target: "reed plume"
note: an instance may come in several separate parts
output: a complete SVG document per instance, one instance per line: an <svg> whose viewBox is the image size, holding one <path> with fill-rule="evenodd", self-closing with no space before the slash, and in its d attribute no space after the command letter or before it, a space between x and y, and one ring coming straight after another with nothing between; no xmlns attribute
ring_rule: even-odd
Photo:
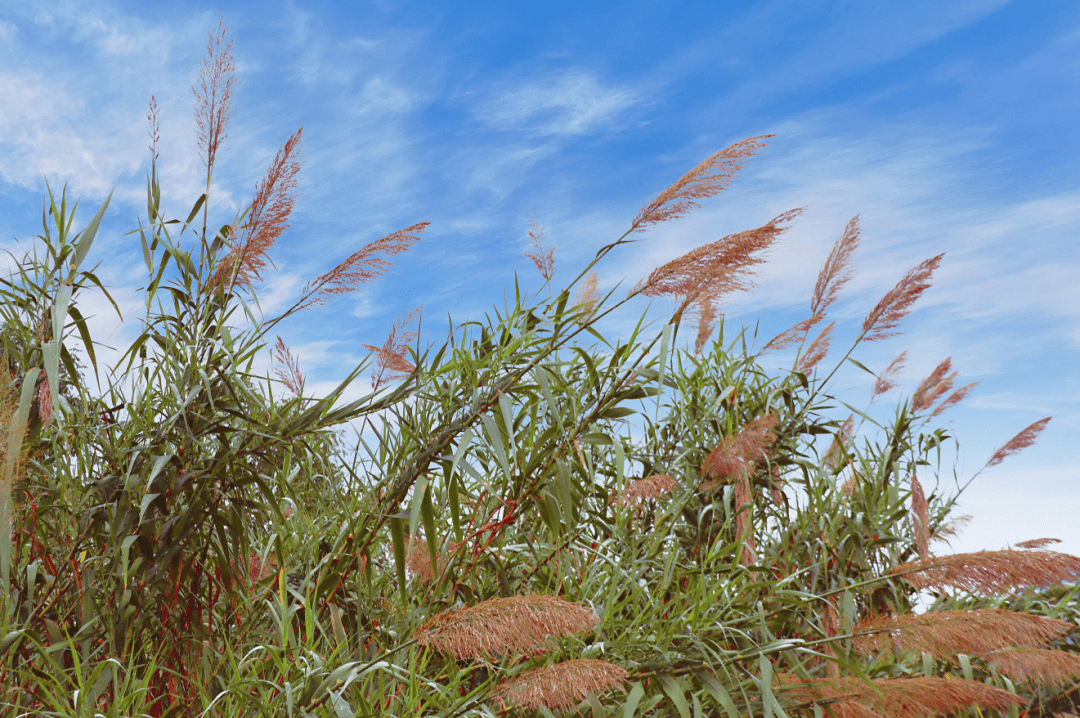
<svg viewBox="0 0 1080 718"><path fill-rule="evenodd" d="M844 233L835 243L818 275L811 299L811 317L799 323L772 339L763 347L763 351L784 349L798 341L804 341L809 331L825 317L825 311L834 301L840 290L852 277L851 258L859 243L858 215L849 221Z"/></svg>
<svg viewBox="0 0 1080 718"><path fill-rule="evenodd" d="M872 393L872 399L889 391L896 386L895 376L901 371L906 361L906 350L894 359L890 364L877 378Z"/></svg>
<svg viewBox="0 0 1080 718"><path fill-rule="evenodd" d="M457 542L450 542L445 552L438 553L436 557L436 565L432 564L426 539L422 537L408 537L406 544L406 567L415 577L417 582L421 584L431 583L444 571L447 564L447 555L457 549L461 544Z"/></svg>
<svg viewBox="0 0 1080 718"><path fill-rule="evenodd" d="M432 647L461 659L492 658L504 654L526 654L549 649L553 637L570 635L593 627L599 620L593 611L584 605L548 595L523 595L486 600L470 607L438 614L430 619L417 630L416 639L423 646Z"/></svg>
<svg viewBox="0 0 1080 718"><path fill-rule="evenodd" d="M622 492L614 492L608 502L620 506L630 506L634 508L636 513L644 507L644 502L648 500L655 500L675 489L678 484L674 478L666 474L659 474L644 478L638 478L630 481Z"/></svg>
<svg viewBox="0 0 1080 718"><path fill-rule="evenodd" d="M683 301L676 313L677 318L692 304L710 302L729 292L748 289L754 285L748 278L753 266L765 262L758 254L769 247L787 228L778 225L792 220L804 210L800 208L783 213L760 228L729 235L717 241L697 248L655 270L631 290L630 295L682 297Z"/></svg>
<svg viewBox="0 0 1080 718"><path fill-rule="evenodd" d="M854 429L854 415L852 414L845 421L838 432L833 438L823 460L826 467L835 470L840 463L843 453L843 448L853 435Z"/></svg>
<svg viewBox="0 0 1080 718"><path fill-rule="evenodd" d="M922 381L913 396L912 403L912 412L920 412L928 408L939 398L952 388L957 372L947 374L951 366L951 358L947 358L937 366L931 374Z"/></svg>
<svg viewBox="0 0 1080 718"><path fill-rule="evenodd" d="M700 490L709 491L717 489L729 481L741 475L750 476L757 466L765 457L765 450L774 443L777 437L773 431L778 424L778 416L774 414L765 414L746 424L740 432L722 438L706 458L700 470L702 475L712 477L699 486Z"/></svg>
<svg viewBox="0 0 1080 718"><path fill-rule="evenodd" d="M1016 646L1043 647L1068 633L1074 627L1067 621L1001 609L980 609L942 611L873 618L862 621L855 627L851 645L856 652L866 655L890 649L900 654L906 651L929 654L939 659L946 659L957 654L979 655Z"/></svg>
<svg viewBox="0 0 1080 718"><path fill-rule="evenodd" d="M150 124L150 129L149 133L151 140L151 144L149 148L152 154L152 162L156 162L159 156L157 149L157 144L160 138L160 130L158 118L158 108L155 96L152 95L148 110L147 118Z"/></svg>
<svg viewBox="0 0 1080 718"><path fill-rule="evenodd" d="M1046 426L1052 417L1046 417L1028 426L995 452L987 463L984 468L996 466L1009 456L1014 455L1033 444L1037 436Z"/></svg>
<svg viewBox="0 0 1080 718"><path fill-rule="evenodd" d="M811 312L813 316L824 315L826 309L834 302L839 291L852 277L851 259L860 242L859 235L859 214L849 221L841 238L837 240L818 276L811 301Z"/></svg>
<svg viewBox="0 0 1080 718"><path fill-rule="evenodd" d="M798 370L806 375L827 355L831 340L831 334L836 322L832 322L824 328L806 350L806 351L799 361Z"/></svg>
<svg viewBox="0 0 1080 718"><path fill-rule="evenodd" d="M1038 538L1017 543L1016 547L1023 549L1030 550L1039 549L1052 544L1060 543L1062 540L1055 538Z"/></svg>
<svg viewBox="0 0 1080 718"><path fill-rule="evenodd" d="M549 280L554 270L554 265L553 254L554 248L544 250L540 244L544 230L535 220L531 220L528 234L535 249L534 253L525 253L524 255L532 260L545 280Z"/></svg>
<svg viewBox="0 0 1080 718"><path fill-rule="evenodd" d="M1025 682L1050 687L1062 684L1080 676L1080 655L1074 652L1041 648L1007 648L990 653L983 657L999 672L1018 682Z"/></svg>
<svg viewBox="0 0 1080 718"><path fill-rule="evenodd" d="M1024 699L1008 691L975 681L934 677L876 679L869 682L856 678L836 678L816 683L788 683L786 694L830 708L838 718L923 718L954 713L972 706L1001 710L1026 703Z"/></svg>
<svg viewBox="0 0 1080 718"><path fill-rule="evenodd" d="M207 47L207 57L202 61L198 89L192 86L196 101L195 117L197 125L198 143L207 172L207 192L218 150L227 133L227 128L231 119L230 102L235 82L232 48L232 39L225 43L227 27L223 27L223 18L219 22L218 35L211 34Z"/></svg>
<svg viewBox="0 0 1080 718"><path fill-rule="evenodd" d="M411 312L404 318L394 324L386 341L382 347L363 344L364 347L377 354L377 358L375 368L377 373L372 375L372 386L376 391L384 383L400 380L415 370L415 366L405 359L405 354L410 342L417 337L417 332L404 332L399 339L397 333L399 329L412 323L415 316L422 308L418 307ZM400 373L395 375L384 376L387 369Z"/></svg>
<svg viewBox="0 0 1080 718"><path fill-rule="evenodd" d="M580 321L585 322L595 309L596 302L601 298L596 286L598 278L596 272L590 272L585 278L582 284L576 292L576 305L583 305L582 310L584 313Z"/></svg>
<svg viewBox="0 0 1080 718"><path fill-rule="evenodd" d="M917 549L920 559L925 560L929 558L930 525L929 506L922 487L916 476L912 473L911 480L911 510Z"/></svg>
<svg viewBox="0 0 1080 718"><path fill-rule="evenodd" d="M261 279L259 273L265 266L265 256L276 240L288 228L288 220L294 205L300 162L296 159L301 143L301 127L277 152L262 182L257 185L255 194L245 222L239 229L237 238L230 236L231 250L218 266L210 281L210 287L230 288L237 283L250 286L252 277Z"/></svg>
<svg viewBox="0 0 1080 718"><path fill-rule="evenodd" d="M695 343L695 355L699 355L704 347L715 326L715 306L711 300L707 300L701 303L699 314L697 333Z"/></svg>
<svg viewBox="0 0 1080 718"><path fill-rule="evenodd" d="M1051 551L1002 550L954 554L902 564L896 567L892 573L901 574L918 590L933 587L950 587L969 592L1006 593L1019 589L1077 580L1080 576L1080 558Z"/></svg>
<svg viewBox="0 0 1080 718"><path fill-rule="evenodd" d="M898 284L884 296L866 318L862 326L862 331L866 341L873 341L897 335L898 332L889 331L896 327L902 319L909 314L914 303L929 286L933 271L938 267L944 255L943 253L921 263L907 272Z"/></svg>
<svg viewBox="0 0 1080 718"><path fill-rule="evenodd" d="M284 365L285 369L276 369L275 372L291 392L298 397L302 395L305 381L300 371L298 361L290 353L280 336L278 336L273 357Z"/></svg>
<svg viewBox="0 0 1080 718"><path fill-rule="evenodd" d="M641 232L651 225L678 218L701 206L699 201L714 196L727 187L735 173L743 168L742 161L756 154L766 144L760 140L771 138L775 135L762 135L744 140L714 154L699 164L642 208L632 223L630 232Z"/></svg>
<svg viewBox="0 0 1080 718"><path fill-rule="evenodd" d="M358 289L358 284L368 282L384 273L391 263L379 255L393 256L410 249L413 243L420 240L420 235L431 223L422 222L391 234L366 245L332 270L304 287L302 300L297 304L297 309L305 309L320 305L324 302L326 296L347 293Z"/></svg>
<svg viewBox="0 0 1080 718"><path fill-rule="evenodd" d="M511 706L533 709L546 708L553 710L566 710L574 707L590 694L598 695L616 687L626 692L623 686L629 673L619 666L601 660L589 659L576 659L529 671L506 682L493 697L503 710Z"/></svg>
<svg viewBox="0 0 1080 718"><path fill-rule="evenodd" d="M754 506L752 488L748 476L744 473L737 478L734 487L732 501L735 508L736 528L736 535L741 543L740 558L740 563L745 566L753 565L756 559L756 546L753 523L753 510Z"/></svg>

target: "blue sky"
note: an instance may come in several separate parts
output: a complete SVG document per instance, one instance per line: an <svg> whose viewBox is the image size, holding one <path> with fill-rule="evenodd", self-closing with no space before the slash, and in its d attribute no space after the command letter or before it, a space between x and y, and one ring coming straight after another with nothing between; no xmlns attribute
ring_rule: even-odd
<svg viewBox="0 0 1080 718"><path fill-rule="evenodd" d="M449 314L456 324L500 307L517 271L523 289L536 293L543 281L528 258L530 219L545 226L544 246L554 246L558 289L625 230L642 205L707 156L749 136L776 134L727 190L686 219L658 226L634 244L618 248L597 268L602 292L622 283L618 296L657 266L720 236L760 226L787 209L808 208L770 252L752 293L732 296L721 306L729 329L760 323L764 340L806 317L816 273L850 218L861 215L862 245L855 258L857 274L830 313L838 323L831 368L869 310L909 267L944 251L946 259L899 337L860 348L855 357L877 371L905 349L910 359L901 386L881 402L886 412L947 356L959 372L958 383L980 382L972 396L941 418L962 444L956 471L965 479L1016 432L1046 415L1055 417L1034 447L979 476L960 503L974 518L952 549L992 549L1035 537L1062 538L1061 550L1080 555L1080 294L1078 116L1080 105L1080 8L1073 0L910 2L496 3L48 2L0 4L0 247L20 258L39 229L45 180L81 199L80 227L115 185L114 198L90 257L127 321L88 292L81 303L108 366L139 332L145 271L136 238L121 236L145 219L145 178L149 165L147 106L153 93L161 109L160 169L166 215L184 216L202 190L191 95L208 38L222 14L234 42L238 82L232 124L215 172L211 221L223 225L246 203L278 147L303 125L302 179L292 226L273 249L258 294L267 318L293 304L304 285L374 239L421 221L433 224L383 279L278 325L316 395L333 387L367 355L361 344L382 344L394 321L423 304L422 342L443 343ZM648 305L643 299L599 324L608 341L627 336ZM834 387L855 406L866 406L870 378L855 370L841 372ZM657 329L672 310L660 300L646 314ZM767 355L765 366L790 366L790 355ZM272 371L269 347L255 363L262 374ZM369 387L364 378L352 386L357 397Z"/></svg>

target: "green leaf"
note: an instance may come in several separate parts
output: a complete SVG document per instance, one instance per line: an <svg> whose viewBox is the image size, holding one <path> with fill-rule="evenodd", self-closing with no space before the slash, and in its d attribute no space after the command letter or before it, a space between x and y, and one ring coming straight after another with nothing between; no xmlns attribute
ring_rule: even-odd
<svg viewBox="0 0 1080 718"><path fill-rule="evenodd" d="M408 601L408 595L406 583L406 561L404 537L404 523L402 519L398 517L391 517L389 522L392 539L396 571L403 606L407 605Z"/></svg>
<svg viewBox="0 0 1080 718"><path fill-rule="evenodd" d="M611 437L603 433L595 432L584 435L579 438L579 442L582 443L596 445L611 445L614 443Z"/></svg>
<svg viewBox="0 0 1080 718"><path fill-rule="evenodd" d="M871 375L876 377L876 374L869 369L865 366L853 358L848 357L848 361L850 362L867 373Z"/></svg>
<svg viewBox="0 0 1080 718"><path fill-rule="evenodd" d="M624 702L623 718L633 718L639 703L645 692L643 684L639 681L635 681L631 689Z"/></svg>
<svg viewBox="0 0 1080 718"><path fill-rule="evenodd" d="M691 714L689 705L686 699L685 688L680 680L676 677L669 675L661 675L660 678L664 688L665 693L669 696L680 714L681 718L691 718Z"/></svg>
<svg viewBox="0 0 1080 718"><path fill-rule="evenodd" d="M111 190L109 195L99 209L91 221L81 234L81 237L76 247L75 253L72 264L72 273L78 269L88 252L95 237L104 214L110 202L114 190Z"/></svg>
<svg viewBox="0 0 1080 718"><path fill-rule="evenodd" d="M619 418L631 415L636 414L636 410L626 407L619 407L612 407L605 410L600 414L600 418Z"/></svg>
<svg viewBox="0 0 1080 718"><path fill-rule="evenodd" d="M27 372L23 382L19 403L15 412L9 421L6 440L7 446L4 464L0 469L0 597L8 600L10 587L12 520L12 486L15 479L16 462L22 452L22 447L29 416L29 412L37 382L39 370L36 366Z"/></svg>
<svg viewBox="0 0 1080 718"><path fill-rule="evenodd" d="M705 688L720 704L729 718L741 718L729 693L715 676L710 675L703 672L696 673Z"/></svg>
<svg viewBox="0 0 1080 718"><path fill-rule="evenodd" d="M207 194L204 193L199 197L191 211L182 228L180 233L181 235L195 218L207 199Z"/></svg>

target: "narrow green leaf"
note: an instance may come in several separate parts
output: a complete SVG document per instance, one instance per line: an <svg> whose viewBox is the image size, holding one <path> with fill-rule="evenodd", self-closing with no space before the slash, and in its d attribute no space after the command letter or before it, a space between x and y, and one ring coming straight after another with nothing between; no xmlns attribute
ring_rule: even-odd
<svg viewBox="0 0 1080 718"><path fill-rule="evenodd" d="M204 193L199 197L191 211L182 228L180 233L181 235L195 218L207 199L207 194Z"/></svg>
<svg viewBox="0 0 1080 718"><path fill-rule="evenodd" d="M111 190L109 195L101 206L98 211L81 234L81 237L76 247L75 254L72 263L72 274L76 271L85 258L95 237L104 214L110 202L114 190Z"/></svg>
<svg viewBox="0 0 1080 718"><path fill-rule="evenodd" d="M404 523L402 519L398 517L391 517L389 521L394 553L396 572L401 596L402 606L406 605L408 601L408 596L406 582L406 563L404 533Z"/></svg>
<svg viewBox="0 0 1080 718"><path fill-rule="evenodd" d="M720 704L729 718L741 718L729 693L719 681L716 677L702 672L696 674L699 678L705 688Z"/></svg>
<svg viewBox="0 0 1080 718"><path fill-rule="evenodd" d="M4 464L0 469L0 594L5 600L9 598L11 561L11 544L13 511L12 498L12 486L15 479L16 463L22 452L22 446L28 421L30 408L40 369L34 367L29 370L24 378L18 406L8 425L6 454Z"/></svg>
<svg viewBox="0 0 1080 718"><path fill-rule="evenodd" d="M689 705L686 699L685 688L680 680L676 677L669 675L661 675L660 677L666 694L670 697L682 718L691 718L691 714Z"/></svg>
<svg viewBox="0 0 1080 718"><path fill-rule="evenodd" d="M641 699L645 693L644 685L639 681L635 681L631 689L624 702L623 718L633 718Z"/></svg>

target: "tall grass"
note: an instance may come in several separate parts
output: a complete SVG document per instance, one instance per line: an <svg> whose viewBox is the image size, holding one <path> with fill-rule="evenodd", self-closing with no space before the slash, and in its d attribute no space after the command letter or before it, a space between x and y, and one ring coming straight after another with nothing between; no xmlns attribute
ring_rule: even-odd
<svg viewBox="0 0 1080 718"><path fill-rule="evenodd" d="M594 266L636 233L683 216L724 190L768 137L753 137L714 154L658 195L565 287L540 301L516 292L514 306L473 332L461 324L435 352L411 348L413 312L327 397L307 395L300 366L279 336L273 347L278 379L254 376L250 366L276 324L380 276L393 256L421 241L422 222L364 246L307 285L294 306L273 320L258 320L248 305L269 253L287 229L300 170L301 131L284 142L247 208L218 230L210 229L212 175L231 114L232 46L219 25L194 93L207 186L182 221L166 219L157 176L156 107L151 104L152 154L146 224L136 229L148 273L143 331L112 368L108 390L94 395L69 349L79 340L99 378L95 346L74 298L98 277L83 268L109 200L79 234L72 232L75 210L50 192L43 219L45 260L25 258L3 287L5 361L0 363L0 704L4 715L225 716L525 715L585 711L597 716L925 716L979 711L1046 716L1069 710L1080 665L1076 644L1076 583L1080 560L1035 543L1014 550L935 556L931 547L955 530L955 497L924 489L946 435L931 420L964 397L947 360L896 408L893 423L837 415L828 382L864 342L894 336L942 261L941 254L911 268L868 314L856 339L826 373L834 323L810 336L853 273L860 228L853 218L823 264L806 319L768 343L763 351L798 347L791 371L769 375L741 335L727 337L717 308L727 294L750 287L754 267L800 209L703 246L657 269L620 299L596 292ZM639 325L613 347L594 329L598 320L639 296L672 298L677 309L657 333ZM343 455L333 428L368 421L378 440L363 459ZM638 445L622 433L635 401L656 409ZM534 225L531 258L550 289L556 263ZM1045 419L1003 444L988 466L1032 444ZM893 389L904 354L879 374L869 402ZM374 391L346 404L341 395L369 368ZM686 318L695 315L694 352L676 349ZM227 322L241 308L254 328L241 332ZM916 616L920 590L933 594L931 610ZM605 346L588 350L573 342L588 332ZM379 432L372 419L387 412L396 418Z"/></svg>

